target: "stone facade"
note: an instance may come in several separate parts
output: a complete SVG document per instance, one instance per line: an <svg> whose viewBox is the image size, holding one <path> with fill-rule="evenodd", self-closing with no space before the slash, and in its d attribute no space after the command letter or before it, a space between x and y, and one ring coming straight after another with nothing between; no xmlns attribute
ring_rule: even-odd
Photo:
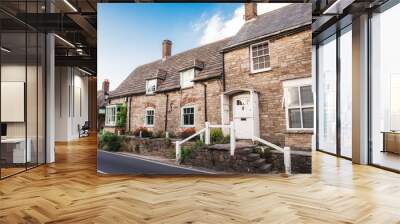
<svg viewBox="0 0 400 224"><path fill-rule="evenodd" d="M260 137L281 146L289 146L293 150L311 150L312 138L312 131L288 131L286 127L286 116L283 104L283 89L282 82L286 80L311 77L312 68L311 61L311 49L312 34L308 26L302 29L283 36L268 38L269 46L271 70L252 74L250 70L250 44L228 51L224 53L224 65L225 91L237 89L253 89L258 92L259 100ZM128 111L126 130L133 132L137 127L144 126L145 109L150 107L155 109L154 127L148 127L154 133L165 130L174 135L178 135L184 129L181 124L181 107L189 105L195 105L195 130L203 128L206 120L204 91L207 95L207 120L213 124L221 124L221 95L224 91L222 76L205 81L195 82L194 86L190 88L148 95L143 94L129 96L127 101L125 97L112 99L110 104L129 102L131 99L131 106ZM107 127L106 132L114 130ZM165 120L167 116L167 127L165 127ZM232 104L230 109L232 121Z"/></svg>
<svg viewBox="0 0 400 224"><path fill-rule="evenodd" d="M130 109L128 106L128 114L127 119L126 130L132 132L139 127L144 126L145 112L146 107L155 109L154 127L146 127L154 133L165 131L165 130L176 136L185 129L181 124L181 107L192 105L195 107L195 131L204 128L206 115L204 104L205 106L205 93L206 91L207 105L207 120L212 123L219 124L221 119L220 112L220 95L222 91L222 81L219 79L213 79L202 82L196 82L193 87L169 92L153 94L154 95L136 95L128 97L128 102L125 103L129 105L129 100L131 100L131 104ZM125 98L113 98L110 104L116 104L126 102ZM113 127L107 127L106 131L114 132ZM167 116L167 128L165 128L165 119ZM167 103L167 97L168 99L168 106Z"/></svg>
<svg viewBox="0 0 400 224"><path fill-rule="evenodd" d="M269 46L271 69L270 71L255 73L250 73L250 52L249 45L233 50L229 51L224 54L224 68L226 87L226 91L243 88L253 89L258 92L259 98L260 137L279 145L285 146L289 146L293 149L304 150L311 150L312 131L294 132L287 131L286 124L285 108L283 106L283 89L282 82L286 80L311 77L312 69L311 61L312 49L311 47L312 35L310 28L290 35L269 39Z"/></svg>

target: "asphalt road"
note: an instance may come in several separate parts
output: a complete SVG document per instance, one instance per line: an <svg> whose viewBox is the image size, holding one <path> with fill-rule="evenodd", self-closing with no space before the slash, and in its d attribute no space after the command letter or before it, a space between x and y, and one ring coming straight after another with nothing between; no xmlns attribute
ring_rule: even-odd
<svg viewBox="0 0 400 224"><path fill-rule="evenodd" d="M188 174L192 175L201 174L211 174L209 172L194 169L181 167L173 165L166 164L137 157L138 156L130 156L107 152L98 149L97 158L97 169L100 173L113 174L136 174L159 175L177 175Z"/></svg>

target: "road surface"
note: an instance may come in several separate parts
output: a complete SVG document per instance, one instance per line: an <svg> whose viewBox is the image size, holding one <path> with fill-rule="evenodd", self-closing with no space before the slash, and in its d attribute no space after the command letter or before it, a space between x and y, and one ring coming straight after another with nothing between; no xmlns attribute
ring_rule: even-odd
<svg viewBox="0 0 400 224"><path fill-rule="evenodd" d="M167 164L156 161L151 160L132 155L125 155L98 150L97 153L97 169L99 173L108 174L138 174L161 175L175 175L188 174L192 175L201 174L212 174L212 173L205 171L189 168L182 167L175 165Z"/></svg>

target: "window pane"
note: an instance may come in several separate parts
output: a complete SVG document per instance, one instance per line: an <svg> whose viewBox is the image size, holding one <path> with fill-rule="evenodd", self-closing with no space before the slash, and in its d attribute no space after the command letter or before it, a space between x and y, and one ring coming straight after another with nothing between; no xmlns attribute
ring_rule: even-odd
<svg viewBox="0 0 400 224"><path fill-rule="evenodd" d="M292 128L301 128L301 122L300 109L289 109L289 127Z"/></svg>
<svg viewBox="0 0 400 224"><path fill-rule="evenodd" d="M300 86L301 98L302 105L313 105L313 97L312 90L311 86L302 86L301 88Z"/></svg>
<svg viewBox="0 0 400 224"><path fill-rule="evenodd" d="M289 87L291 88L287 88L287 105L290 107L295 106L299 106L299 104L298 87Z"/></svg>
<svg viewBox="0 0 400 224"><path fill-rule="evenodd" d="M314 119L313 118L314 112L313 108L306 108L301 112L303 112L302 116L303 120L303 128L313 128L314 124L313 123Z"/></svg>

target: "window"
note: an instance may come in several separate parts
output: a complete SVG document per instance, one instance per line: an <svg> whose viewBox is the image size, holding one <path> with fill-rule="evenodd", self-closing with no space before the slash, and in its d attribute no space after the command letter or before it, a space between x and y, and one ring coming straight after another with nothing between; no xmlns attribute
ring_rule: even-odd
<svg viewBox="0 0 400 224"><path fill-rule="evenodd" d="M270 70L270 61L269 48L269 44L268 41L256 44L250 46L250 52L251 56L250 59L251 69L251 73L266 71Z"/></svg>
<svg viewBox="0 0 400 224"><path fill-rule="evenodd" d="M182 124L183 127L194 127L195 119L195 110L194 106L186 106L182 108L181 116Z"/></svg>
<svg viewBox="0 0 400 224"><path fill-rule="evenodd" d="M285 105L287 125L287 130L309 130L313 129L314 125L314 105L312 89L311 82L311 78L304 79L299 79L286 81L283 83L284 87L285 95Z"/></svg>
<svg viewBox="0 0 400 224"><path fill-rule="evenodd" d="M155 114L155 110L151 108L145 110L145 126L148 127L153 127L154 125Z"/></svg>
<svg viewBox="0 0 400 224"><path fill-rule="evenodd" d="M156 91L157 83L157 79L152 79L150 80L146 80L146 94L152 94Z"/></svg>
<svg viewBox="0 0 400 224"><path fill-rule="evenodd" d="M186 70L180 73L180 82L181 88L185 88L192 87L193 85L194 73L194 69L188 69L190 70Z"/></svg>
<svg viewBox="0 0 400 224"><path fill-rule="evenodd" d="M109 105L111 106L107 106L106 108L105 125L108 126L114 126L116 125L117 113L117 105Z"/></svg>

